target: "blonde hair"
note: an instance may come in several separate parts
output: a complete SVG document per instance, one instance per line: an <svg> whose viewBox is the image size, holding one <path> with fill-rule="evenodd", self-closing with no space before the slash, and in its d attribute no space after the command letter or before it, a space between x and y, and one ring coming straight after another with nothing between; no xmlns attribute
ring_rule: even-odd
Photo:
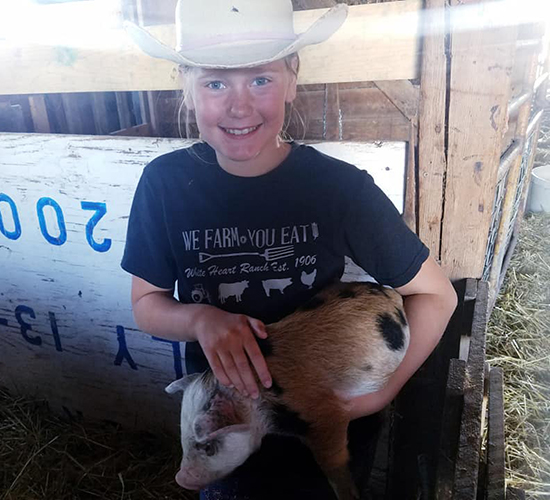
<svg viewBox="0 0 550 500"><path fill-rule="evenodd" d="M182 84L182 88L177 107L177 118L178 130L180 138L200 138L200 134L191 129L191 116L192 110L186 105L191 98L192 87L191 83L196 67L179 65L179 70L180 80ZM285 114L285 122L282 129L279 134L279 139L284 142L289 142L293 140L287 131L294 115L296 116L296 121L301 125L302 129L301 139L305 138L306 124L300 113L296 108L292 102L287 107ZM297 52L285 57L284 60L287 70L291 72L297 79L300 67L300 60ZM185 135L182 134L182 120L185 126ZM297 62L295 67L293 63L295 59ZM185 118L181 118L185 112Z"/></svg>

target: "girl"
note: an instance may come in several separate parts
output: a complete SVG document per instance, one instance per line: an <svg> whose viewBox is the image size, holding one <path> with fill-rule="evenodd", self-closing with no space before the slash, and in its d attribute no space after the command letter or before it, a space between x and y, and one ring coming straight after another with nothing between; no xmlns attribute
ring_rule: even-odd
<svg viewBox="0 0 550 500"><path fill-rule="evenodd" d="M265 324L281 319L342 274L346 254L382 284L391 286L404 296L411 332L411 343L405 359L384 390L349 401L351 418L376 414L388 404L436 346L457 303L454 290L421 241L403 223L397 211L367 173L306 146L281 141L286 106L296 98L299 48L327 40L345 20L348 6L336 5L301 35L294 34L291 0L179 0L176 10L177 49L172 50L135 25L127 24L127 31L147 54L178 63L184 75L185 105L194 112L202 141L194 146L157 157L144 170L132 206L122 267L132 275L132 304L137 326L150 334L186 343L185 361L188 374L210 368L221 384L232 386L247 396L258 398L257 378L268 389L273 382L256 339L266 338ZM293 439L265 439L261 449L230 477L201 491L201 499L333 498L333 493L306 449ZM179 300L173 298L176 282Z"/></svg>

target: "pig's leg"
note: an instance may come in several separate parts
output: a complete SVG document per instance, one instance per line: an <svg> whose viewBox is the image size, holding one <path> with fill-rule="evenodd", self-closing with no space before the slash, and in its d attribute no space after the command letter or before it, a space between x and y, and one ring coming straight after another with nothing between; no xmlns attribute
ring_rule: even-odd
<svg viewBox="0 0 550 500"><path fill-rule="evenodd" d="M350 458L347 446L347 434L348 420L343 418L341 419L335 419L333 414L332 419L328 419L324 423L313 424L307 438L307 443L314 455L318 463L325 473L339 500L358 500L359 496L351 475L349 467L349 462Z"/></svg>

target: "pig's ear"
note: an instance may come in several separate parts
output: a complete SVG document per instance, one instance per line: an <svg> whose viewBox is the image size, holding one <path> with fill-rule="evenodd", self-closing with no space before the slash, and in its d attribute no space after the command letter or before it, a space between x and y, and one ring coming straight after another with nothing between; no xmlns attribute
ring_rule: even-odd
<svg viewBox="0 0 550 500"><path fill-rule="evenodd" d="M183 391L195 380L201 375L199 372L195 374L188 375L169 384L165 389L166 392L172 394L178 391Z"/></svg>
<svg viewBox="0 0 550 500"><path fill-rule="evenodd" d="M245 433L250 432L251 428L249 424L237 424L233 425L227 426L213 432L207 436L204 440L209 441L216 438L219 438L225 435L233 433Z"/></svg>
<svg viewBox="0 0 550 500"><path fill-rule="evenodd" d="M212 438L212 436L219 436L224 433L229 432L242 432L245 422L239 407L238 401L233 398L230 394L222 390L216 390L207 404L204 413L199 414L194 420L193 427L197 441L205 441Z"/></svg>

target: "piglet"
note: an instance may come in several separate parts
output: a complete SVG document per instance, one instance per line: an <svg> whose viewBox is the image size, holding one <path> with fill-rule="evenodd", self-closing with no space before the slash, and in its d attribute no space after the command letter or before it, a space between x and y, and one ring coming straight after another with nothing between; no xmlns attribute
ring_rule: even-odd
<svg viewBox="0 0 550 500"><path fill-rule="evenodd" d="M267 325L268 343L264 353L273 381L271 389L262 388L258 400L242 397L236 390L221 386L210 371L185 377L170 384L165 390L170 393L183 390L181 413L181 439L183 458L175 480L182 486L189 489L199 489L229 474L259 448L263 437L269 433L297 436L308 446L333 487L339 500L350 500L358 497L348 466L347 430L349 419L346 404L348 399L380 390L402 361L409 344L409 332L401 295L394 290L372 283L355 282L331 284L290 315L278 322Z"/></svg>

